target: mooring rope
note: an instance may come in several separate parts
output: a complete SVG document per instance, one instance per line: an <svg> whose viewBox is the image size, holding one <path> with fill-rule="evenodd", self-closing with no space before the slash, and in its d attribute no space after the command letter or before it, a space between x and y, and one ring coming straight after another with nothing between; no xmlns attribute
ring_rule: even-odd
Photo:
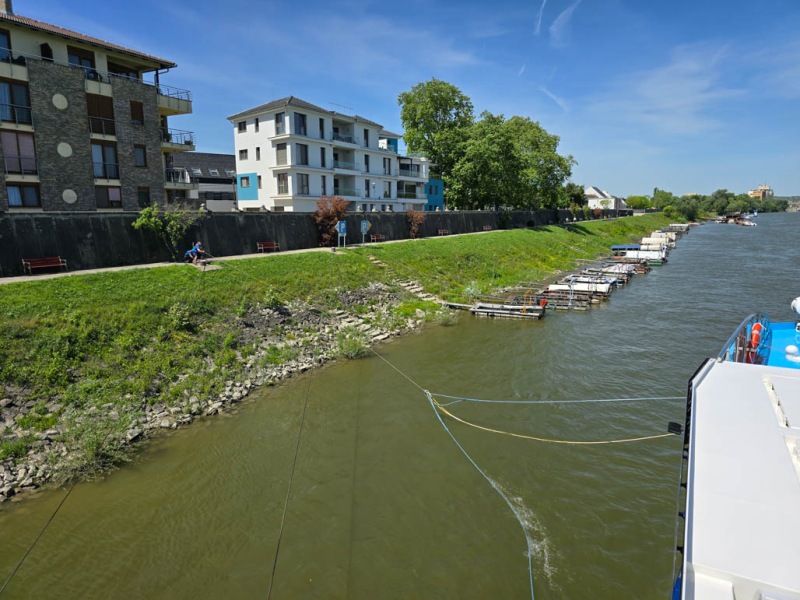
<svg viewBox="0 0 800 600"><path fill-rule="evenodd" d="M311 381L311 377L309 380L301 416L301 421L296 444L295 453L284 505L275 555L272 570L268 592L268 599L271 598L271 594L273 586L280 548L291 491L293 480L295 474L301 438L305 420L306 410L308 403Z"/></svg>
<svg viewBox="0 0 800 600"><path fill-rule="evenodd" d="M444 394L432 393L433 397L453 399L453 402L443 403L436 403L440 406L444 407L463 402L483 403L492 404L570 404L593 403L611 403L653 401L684 400L685 396L640 397L620 398L594 399L564 400L525 400L483 399L453 396Z"/></svg>
<svg viewBox="0 0 800 600"><path fill-rule="evenodd" d="M461 423L474 428L485 431L534 441L549 443L571 445L596 445L634 442L667 437L671 437L675 434L670 433L660 434L630 438L607 440L591 441L585 441L563 440L537 437L505 431L495 429L479 425L460 418L450 412L443 406L432 400L436 408L453 419Z"/></svg>
<svg viewBox="0 0 800 600"><path fill-rule="evenodd" d="M58 513L65 502L70 495L76 484L71 485L71 486L39 533L7 579L0 588L0 593L1 595L23 564Z"/></svg>
<svg viewBox="0 0 800 600"><path fill-rule="evenodd" d="M526 541L527 547L529 578L531 596L531 600L534 600L533 568L532 569L533 554L530 537L523 521L514 505L503 491L478 465L472 458L458 441L449 429L439 413L435 405L435 401L432 396L427 390L423 390L427 397L436 416L440 423L451 439L467 459L492 487L504 500L514 515L523 531Z"/></svg>

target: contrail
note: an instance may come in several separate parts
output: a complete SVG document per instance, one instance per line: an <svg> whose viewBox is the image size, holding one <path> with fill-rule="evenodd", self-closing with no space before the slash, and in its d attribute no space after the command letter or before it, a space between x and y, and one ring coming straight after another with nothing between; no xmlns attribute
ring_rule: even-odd
<svg viewBox="0 0 800 600"><path fill-rule="evenodd" d="M543 0L539 11L538 18L534 34L536 36L538 36L540 32L543 14L543 12L547 2L547 0Z"/></svg>

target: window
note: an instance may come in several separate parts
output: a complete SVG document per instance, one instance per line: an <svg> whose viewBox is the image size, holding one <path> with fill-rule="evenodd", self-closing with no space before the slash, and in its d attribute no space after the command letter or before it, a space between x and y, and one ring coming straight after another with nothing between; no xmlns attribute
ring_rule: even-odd
<svg viewBox="0 0 800 600"><path fill-rule="evenodd" d="M326 152L325 148L320 148L320 166L324 168L326 167Z"/></svg>
<svg viewBox="0 0 800 600"><path fill-rule="evenodd" d="M149 188L145 187L137 187L137 200L139 208L145 208L151 205L150 192Z"/></svg>
<svg viewBox="0 0 800 600"><path fill-rule="evenodd" d="M327 196L327 179L325 175L321 175L321 195L325 196L326 194Z"/></svg>
<svg viewBox="0 0 800 600"><path fill-rule="evenodd" d="M259 161L261 160L261 152L260 147L256 147L256 160Z"/></svg>
<svg viewBox="0 0 800 600"><path fill-rule="evenodd" d="M7 188L9 207L40 207L39 187L35 185L8 185Z"/></svg>
<svg viewBox="0 0 800 600"><path fill-rule="evenodd" d="M260 122L258 117L256 117L254 122L255 126L255 132L259 132L260 126Z"/></svg>
<svg viewBox="0 0 800 600"><path fill-rule="evenodd" d="M285 130L284 119L285 121L285 113L281 112L275 115L275 127L276 135L282 135Z"/></svg>
<svg viewBox="0 0 800 600"><path fill-rule="evenodd" d="M226 172L227 176L231 177L235 177L236 174L235 170L230 170L229 168Z"/></svg>
<svg viewBox="0 0 800 600"><path fill-rule="evenodd" d="M111 97L92 94L87 94L86 98L90 129L90 133L114 136L116 134L114 118L113 101Z"/></svg>
<svg viewBox="0 0 800 600"><path fill-rule="evenodd" d="M96 197L96 203L98 208L122 208L121 193L121 188L115 187L95 187Z"/></svg>
<svg viewBox="0 0 800 600"><path fill-rule="evenodd" d="M365 155L364 158L364 171L368 173L369 173L370 169L370 159L369 155Z"/></svg>
<svg viewBox="0 0 800 600"><path fill-rule="evenodd" d="M242 176L240 180L240 186L243 188L249 188L250 186L250 177L248 176Z"/></svg>
<svg viewBox="0 0 800 600"><path fill-rule="evenodd" d="M146 145L134 145L133 150L134 165L137 167L147 167L146 150Z"/></svg>
<svg viewBox="0 0 800 600"><path fill-rule="evenodd" d="M212 176L218 177L219 175L219 173L218 169L214 168L209 168L209 174Z"/></svg>
<svg viewBox="0 0 800 600"><path fill-rule="evenodd" d="M257 177L257 185L258 189L261 189L262 187L262 177L263 176L259 175Z"/></svg>
<svg viewBox="0 0 800 600"><path fill-rule="evenodd" d="M83 68L86 78L95 80L99 80L100 76L95 69L94 53L85 49L68 46L68 62L70 65Z"/></svg>
<svg viewBox="0 0 800 600"><path fill-rule="evenodd" d="M297 144L297 165L308 165L308 145L302 144Z"/></svg>
<svg viewBox="0 0 800 600"><path fill-rule="evenodd" d="M239 134L240 133L242 133L246 132L246 121L239 121L237 125Z"/></svg>
<svg viewBox="0 0 800 600"><path fill-rule="evenodd" d="M190 167L191 171L193 175L202 176L203 174L202 169L197 167Z"/></svg>
<svg viewBox="0 0 800 600"><path fill-rule="evenodd" d="M287 165L287 143L281 143L276 145L276 165Z"/></svg>
<svg viewBox="0 0 800 600"><path fill-rule="evenodd" d="M325 139L324 126L324 122L325 124L324 118L319 118L319 125L320 139Z"/></svg>
<svg viewBox="0 0 800 600"><path fill-rule="evenodd" d="M303 195L309 195L309 178L308 174L304 174L300 173L302 174L298 174L298 194Z"/></svg>
<svg viewBox="0 0 800 600"><path fill-rule="evenodd" d="M3 150L6 173L25 174L37 174L37 167L33 135L29 133L20 133L9 131L2 131L0 134L0 141Z"/></svg>
<svg viewBox="0 0 800 600"><path fill-rule="evenodd" d="M384 181L384 198L391 198L391 182L386 181L385 183Z"/></svg>
<svg viewBox="0 0 800 600"><path fill-rule="evenodd" d="M20 124L31 124L32 120L30 104L30 99L28 87L26 83L0 81L0 120Z"/></svg>
<svg viewBox="0 0 800 600"><path fill-rule="evenodd" d="M288 174L282 173L277 175L278 194L288 194Z"/></svg>
<svg viewBox="0 0 800 600"><path fill-rule="evenodd" d="M132 68L114 63L109 61L108 64L108 73L115 76L127 79L134 80L139 80L139 73Z"/></svg>
<svg viewBox="0 0 800 600"><path fill-rule="evenodd" d="M365 128L363 131L364 133L364 145L365 147L369 147L369 130Z"/></svg>
<svg viewBox="0 0 800 600"><path fill-rule="evenodd" d="M131 122L135 124L144 124L144 110L143 103L138 101L130 100Z"/></svg>
<svg viewBox="0 0 800 600"><path fill-rule="evenodd" d="M10 51L11 47L10 32L6 30L0 30L0 61L9 62L11 61L12 55Z"/></svg>
<svg viewBox="0 0 800 600"><path fill-rule="evenodd" d="M368 198L370 197L370 193L369 191L370 185L370 181L371 180L367 179L365 181L365 197Z"/></svg>
<svg viewBox="0 0 800 600"><path fill-rule="evenodd" d="M92 142L91 149L93 165L93 173L95 178L110 179L119 179L119 169L117 159L116 144L112 143L108 143Z"/></svg>
<svg viewBox="0 0 800 600"><path fill-rule="evenodd" d="M307 135L306 122L306 115L299 113L294 113L294 133L297 135Z"/></svg>
<svg viewBox="0 0 800 600"><path fill-rule="evenodd" d="M391 159L389 158L383 158L383 173L386 175L391 175Z"/></svg>
<svg viewBox="0 0 800 600"><path fill-rule="evenodd" d="M243 150L239 150L239 159L242 160L247 160L248 158L248 150L246 149L241 149Z"/></svg>

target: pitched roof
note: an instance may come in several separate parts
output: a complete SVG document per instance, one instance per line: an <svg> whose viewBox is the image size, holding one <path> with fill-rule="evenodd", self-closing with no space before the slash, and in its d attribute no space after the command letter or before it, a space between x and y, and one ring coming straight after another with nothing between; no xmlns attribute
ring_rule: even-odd
<svg viewBox="0 0 800 600"><path fill-rule="evenodd" d="M379 133L380 136L388 138L396 138L398 139L403 138L403 134L397 134L384 129L382 129Z"/></svg>
<svg viewBox="0 0 800 600"><path fill-rule="evenodd" d="M232 179L226 171L236 171L235 156L231 154L206 153L198 152L179 152L173 154L172 163L174 167L188 169L201 169L202 173L201 177L210 178L217 177L221 179ZM219 174L213 175L209 169L216 169Z"/></svg>
<svg viewBox="0 0 800 600"><path fill-rule="evenodd" d="M0 22L5 22L29 28L83 43L101 47L105 50L126 54L133 57L155 63L154 68L169 68L176 67L176 64L165 59L150 55L73 31L54 25L23 16L0 12Z"/></svg>
<svg viewBox="0 0 800 600"><path fill-rule="evenodd" d="M310 103L294 96L290 96L280 99L271 101L228 117L228 121L235 121L260 114L276 111L288 106L296 107L304 110L308 110L340 118L368 124L378 127L382 127L380 124L360 116L356 115L348 115L325 109Z"/></svg>

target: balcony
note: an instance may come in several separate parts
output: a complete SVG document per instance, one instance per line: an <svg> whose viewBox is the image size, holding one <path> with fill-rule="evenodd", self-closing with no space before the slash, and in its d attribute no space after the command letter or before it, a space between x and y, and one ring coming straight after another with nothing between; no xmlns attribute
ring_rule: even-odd
<svg viewBox="0 0 800 600"><path fill-rule="evenodd" d="M404 168L402 165L399 169L399 177L406 177L420 179L424 179L425 177L423 173L421 172L419 168Z"/></svg>
<svg viewBox="0 0 800 600"><path fill-rule="evenodd" d="M89 128L90 134L96 134L98 135L116 137L116 128L114 119L94 116L89 115Z"/></svg>
<svg viewBox="0 0 800 600"><path fill-rule="evenodd" d="M400 199L425 200L427 200L427 195L423 193L415 192L397 192L397 198Z"/></svg>
<svg viewBox="0 0 800 600"><path fill-rule="evenodd" d="M161 147L163 152L171 152L194 151L195 147L194 135L193 132L174 129L162 129L162 138Z"/></svg>
<svg viewBox="0 0 800 600"><path fill-rule="evenodd" d="M197 184L192 183L188 172L184 169L167 169L165 172L165 188L168 190L188 190L197 189Z"/></svg>
<svg viewBox="0 0 800 600"><path fill-rule="evenodd" d="M159 114L167 116L192 113L192 95L190 91L159 84L157 87Z"/></svg>
<svg viewBox="0 0 800 600"><path fill-rule="evenodd" d="M356 164L355 162L338 160L334 160L334 169L345 170L357 172L361 172L361 166Z"/></svg>
<svg viewBox="0 0 800 600"><path fill-rule="evenodd" d="M351 188L334 187L333 194L334 196L351 197L361 198L362 192L359 190Z"/></svg>
<svg viewBox="0 0 800 600"><path fill-rule="evenodd" d="M12 123L16 125L32 125L32 114L30 106L26 106L4 103L0 103L0 121L7 123Z"/></svg>

